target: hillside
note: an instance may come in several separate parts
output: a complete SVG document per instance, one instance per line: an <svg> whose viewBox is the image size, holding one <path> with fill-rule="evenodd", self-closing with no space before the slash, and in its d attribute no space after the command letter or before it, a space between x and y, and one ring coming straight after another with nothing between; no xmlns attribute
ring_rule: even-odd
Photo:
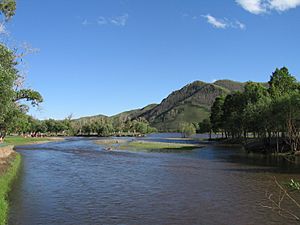
<svg viewBox="0 0 300 225"><path fill-rule="evenodd" d="M215 81L214 84L218 86L222 87L232 92L237 91L243 91L245 83L238 82L229 80L217 80L219 81Z"/></svg>
<svg viewBox="0 0 300 225"><path fill-rule="evenodd" d="M244 84L232 81L226 80L218 81L212 84L200 81L196 81L192 83L187 85L181 89L173 92L158 105L157 106L141 115L143 117L147 119L151 124L153 126L160 130L165 131L176 131L182 122L197 123L208 117L209 115L210 108L214 102L215 98L223 94L227 94L234 91L238 91L243 89Z"/></svg>
<svg viewBox="0 0 300 225"><path fill-rule="evenodd" d="M143 117L149 121L152 126L157 128L160 131L177 131L179 127L183 122L194 123L199 123L204 119L209 117L210 109L216 97L236 91L243 91L244 83L237 82L229 80L220 80L213 83L207 83L200 81L196 81L183 87L179 90L173 92L159 104L152 104L140 109L123 112L114 116L110 117L113 121L124 121L131 120ZM92 117L86 117L80 119L91 119L99 117L106 117L102 115Z"/></svg>

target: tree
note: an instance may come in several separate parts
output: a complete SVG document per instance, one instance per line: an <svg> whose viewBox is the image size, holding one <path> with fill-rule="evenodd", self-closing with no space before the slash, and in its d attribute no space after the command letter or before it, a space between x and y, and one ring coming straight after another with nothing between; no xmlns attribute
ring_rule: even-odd
<svg viewBox="0 0 300 225"><path fill-rule="evenodd" d="M237 93L230 94L226 96L223 107L223 112L222 119L224 123L224 129L227 137L229 135L233 138L239 138L242 136L244 129L244 119L243 115L246 103L243 93L239 92L235 92Z"/></svg>
<svg viewBox="0 0 300 225"><path fill-rule="evenodd" d="M300 83L289 72L287 68L283 67L275 70L270 79L269 84L269 88L259 83L251 82L247 82L244 88L244 92L237 92L226 95L225 100L221 97L217 98L212 106L210 120L214 131L224 130L226 137L230 137L234 139L243 137L247 139L249 134L253 134L254 138L260 138L264 145L263 149L274 151L274 143L276 143L276 152L285 151L289 147L291 152L299 151L300 147Z"/></svg>
<svg viewBox="0 0 300 225"><path fill-rule="evenodd" d="M182 123L180 126L180 131L183 135L183 137L191 137L191 136L196 134L196 130L195 126L191 123Z"/></svg>
<svg viewBox="0 0 300 225"><path fill-rule="evenodd" d="M199 128L198 132L203 134L205 133L209 133L209 137L211 140L212 136L211 138L212 131L212 127L211 123L209 119L204 119L203 121L199 123Z"/></svg>
<svg viewBox="0 0 300 225"><path fill-rule="evenodd" d="M210 117L211 127L213 131L214 132L216 133L222 131L222 135L223 133L223 119L222 121L223 113L223 107L225 99L225 96L221 96L217 97L211 109L211 113Z"/></svg>
<svg viewBox="0 0 300 225"><path fill-rule="evenodd" d="M6 47L0 43L0 142L2 141L13 124L16 120L20 113L25 113L28 107L20 102L23 100L31 102L34 107L43 101L41 96L38 92L28 89L20 89L19 82L18 82L21 77L18 72L16 68L17 64L16 58L13 52Z"/></svg>
<svg viewBox="0 0 300 225"><path fill-rule="evenodd" d="M291 92L299 88L299 84L294 76L291 75L286 67L283 67L283 68L275 70L272 75L269 82L269 87L270 85L269 91L272 97L277 98L275 97L279 97L283 94Z"/></svg>

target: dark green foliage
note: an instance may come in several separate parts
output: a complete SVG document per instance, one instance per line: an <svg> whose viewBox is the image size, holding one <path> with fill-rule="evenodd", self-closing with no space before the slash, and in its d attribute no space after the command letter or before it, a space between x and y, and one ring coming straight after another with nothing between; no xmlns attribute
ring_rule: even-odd
<svg viewBox="0 0 300 225"><path fill-rule="evenodd" d="M280 69L276 69L274 73L273 73L269 82L270 88L269 90L272 97L276 98L283 94L289 93L289 92L293 91L299 87L299 85L296 79L296 78L291 75L286 67L284 67Z"/></svg>
<svg viewBox="0 0 300 225"><path fill-rule="evenodd" d="M275 71L271 77L268 88L263 84L251 82L246 83L243 92L237 92L229 94L225 98L221 97L217 98L212 107L210 119L212 126L213 132L224 132L227 137L242 139L250 136L265 139L265 142L270 146L275 138L277 145L275 150L280 151L279 141L289 146L291 151L299 151L300 143L300 99L299 84L295 78L289 73L286 67ZM286 150L285 145L280 148Z"/></svg>
<svg viewBox="0 0 300 225"><path fill-rule="evenodd" d="M212 129L212 127L211 123L209 119L204 119L203 121L199 123L198 133L211 133Z"/></svg>
<svg viewBox="0 0 300 225"><path fill-rule="evenodd" d="M14 101L18 101L23 99L27 101L31 101L32 106L36 106L42 102L43 102L43 99L39 92L35 91L31 89L22 89L18 91L16 91L16 93Z"/></svg>
<svg viewBox="0 0 300 225"><path fill-rule="evenodd" d="M225 96L220 96L218 97L217 97L211 109L210 119L211 123L211 127L212 129L215 133L220 132L224 128L222 119L223 117L223 107L225 99Z"/></svg>
<svg viewBox="0 0 300 225"><path fill-rule="evenodd" d="M4 16L6 20L7 20L14 16L15 15L16 7L16 1L14 0L0 0L0 11Z"/></svg>

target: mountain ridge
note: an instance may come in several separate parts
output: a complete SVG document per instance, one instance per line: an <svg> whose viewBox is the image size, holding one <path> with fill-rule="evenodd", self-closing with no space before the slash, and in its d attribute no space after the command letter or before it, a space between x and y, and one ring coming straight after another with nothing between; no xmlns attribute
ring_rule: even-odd
<svg viewBox="0 0 300 225"><path fill-rule="evenodd" d="M160 131L178 131L181 123L198 123L209 117L210 109L213 103L218 96L228 94L237 91L243 91L245 83L229 80L219 80L212 83L208 83L201 81L195 81L186 85L180 89L174 91L165 98L158 104L151 104L139 109L122 112L116 115L109 117L102 115L97 116L85 117L78 119L101 117L110 118L113 120L119 120L124 121L142 118L146 119L150 124L152 126L156 128Z"/></svg>

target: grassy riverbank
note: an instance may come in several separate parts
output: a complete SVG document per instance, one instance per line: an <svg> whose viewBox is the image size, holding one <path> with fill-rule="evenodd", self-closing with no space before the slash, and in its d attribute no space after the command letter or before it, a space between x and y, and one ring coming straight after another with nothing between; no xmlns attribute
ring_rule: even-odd
<svg viewBox="0 0 300 225"><path fill-rule="evenodd" d="M129 141L114 139L110 139L106 140L100 140L95 142L96 144L103 145L109 147L109 149L114 150L112 149L124 150L128 150L141 151L145 150L164 151L173 151L188 150L192 150L201 147L203 147L197 144L182 144L178 143L160 142L140 141Z"/></svg>
<svg viewBox="0 0 300 225"><path fill-rule="evenodd" d="M126 145L121 146L120 149L127 149L140 150L138 149L147 150L192 150L198 147L200 147L199 145L191 144L185 144L171 143L155 142L137 141L132 141L134 142L130 142Z"/></svg>
<svg viewBox="0 0 300 225"><path fill-rule="evenodd" d="M24 145L34 144L45 143L50 142L63 140L63 138L53 137L38 138L32 137L27 137L27 138L19 136L10 136L5 138L4 144L17 146Z"/></svg>
<svg viewBox="0 0 300 225"><path fill-rule="evenodd" d="M7 197L10 190L11 184L16 176L21 162L21 157L19 154L13 153L12 155L4 159L0 159L1 164L5 166L7 168L2 172L0 172L0 225L5 225L7 222L8 206L8 202Z"/></svg>

